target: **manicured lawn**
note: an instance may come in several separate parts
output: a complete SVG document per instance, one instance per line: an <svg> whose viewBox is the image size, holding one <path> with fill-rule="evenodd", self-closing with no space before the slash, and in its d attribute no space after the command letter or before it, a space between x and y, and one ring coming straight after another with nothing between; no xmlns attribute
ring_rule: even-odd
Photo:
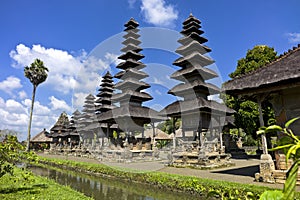
<svg viewBox="0 0 300 200"><path fill-rule="evenodd" d="M53 181L42 177L30 175L25 175L26 180L25 180L21 169L15 167L15 177L7 174L0 178L0 199L3 200L14 200L14 199L18 200L22 199L27 200L34 200L32 199L41 200L87 200L92 199L83 195L83 194L73 190L69 187L60 185Z"/></svg>

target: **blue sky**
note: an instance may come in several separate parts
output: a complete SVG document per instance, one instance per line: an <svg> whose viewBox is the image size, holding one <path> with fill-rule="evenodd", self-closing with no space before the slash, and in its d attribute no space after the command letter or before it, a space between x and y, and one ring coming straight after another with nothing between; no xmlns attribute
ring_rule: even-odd
<svg viewBox="0 0 300 200"><path fill-rule="evenodd" d="M167 0L121 0L99 1L61 0L44 1L36 0L0 0L0 7L0 99L0 129L12 129L20 132L20 138L25 140L31 96L32 86L28 79L24 78L23 71L24 66L28 65L36 58L42 59L50 70L48 80L38 87L34 112L32 136L45 128L49 129L55 122L62 111L66 111L70 115L77 108L81 106L85 96L89 93L96 94L101 76L109 69L114 75L116 71L114 67L119 61L115 59L120 52L124 23L132 17L140 24L143 53L146 57L142 61L148 66L145 70L150 76L146 81L153 85L148 91L155 99L144 104L158 109L175 100L175 98L165 93L177 83L167 78L176 68L171 64L178 56L173 51L180 45L175 41L181 36L177 33L182 29L182 23L191 12L201 20L205 36L208 40L207 44L212 50L209 56L217 62L212 67L220 73L220 77L216 82L220 83L229 79L227 75L235 70L237 60L245 56L247 50L252 48L256 45L263 44L273 47L280 54L300 43L300 14L298 10L300 6L300 2L296 0L281 1L277 0L251 1L229 0L210 1L194 0L183 1Z"/></svg>

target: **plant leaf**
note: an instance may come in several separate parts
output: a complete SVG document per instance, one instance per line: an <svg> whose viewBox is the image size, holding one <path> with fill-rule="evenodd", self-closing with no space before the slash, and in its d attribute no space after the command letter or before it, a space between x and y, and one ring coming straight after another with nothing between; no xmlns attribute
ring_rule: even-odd
<svg viewBox="0 0 300 200"><path fill-rule="evenodd" d="M257 133L255 134L260 135L265 133L265 130L259 130L255 132Z"/></svg>
<svg viewBox="0 0 300 200"><path fill-rule="evenodd" d="M282 131L283 130L282 127L281 127L277 125L272 125L268 127L265 129L266 134L267 133L269 132Z"/></svg>
<svg viewBox="0 0 300 200"><path fill-rule="evenodd" d="M294 144L286 144L288 145L279 146L268 150L270 151L274 151L279 150L285 148L287 148L293 145Z"/></svg>
<svg viewBox="0 0 300 200"><path fill-rule="evenodd" d="M283 198L284 194L283 195L282 191L276 190L267 190L269 191L265 191L260 197L260 200L281 200Z"/></svg>
<svg viewBox="0 0 300 200"><path fill-rule="evenodd" d="M297 179L298 171L299 162L300 162L299 160L295 162L294 163L287 173L287 179L284 185L283 193L284 193L283 199L294 199L296 183Z"/></svg>
<svg viewBox="0 0 300 200"><path fill-rule="evenodd" d="M287 122L286 121L285 128L287 128L288 129L291 124L295 121L299 119L300 117L295 117L297 118L294 118L290 120Z"/></svg>

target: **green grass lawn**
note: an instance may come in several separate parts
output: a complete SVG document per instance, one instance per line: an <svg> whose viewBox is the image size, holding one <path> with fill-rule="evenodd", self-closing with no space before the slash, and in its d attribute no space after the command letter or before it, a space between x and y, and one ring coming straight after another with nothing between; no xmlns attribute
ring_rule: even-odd
<svg viewBox="0 0 300 200"><path fill-rule="evenodd" d="M27 200L34 200L32 199L39 200L68 200L66 199L75 200L87 200L92 198L87 197L81 193L73 190L70 187L57 184L55 181L45 178L28 174L23 174L21 169L15 167L15 175L13 176L7 174L0 178L0 199L3 200L14 200L14 199L18 200L22 199Z"/></svg>
<svg viewBox="0 0 300 200"><path fill-rule="evenodd" d="M97 164L58 159L40 158L40 162L47 166L51 165L58 168L63 168L68 170L77 171L82 173L85 172L91 174L91 173L96 175L114 177L118 179L123 180L138 182L173 191L178 191L195 194L203 197L212 196L222 199L259 199L259 197L264 191L269 190L275 190L271 188L247 184L244 184L222 181L206 179L191 176L187 176L177 175L160 172L145 172L139 171L139 172L109 167L101 164ZM300 197L299 192L296 195L297 200Z"/></svg>

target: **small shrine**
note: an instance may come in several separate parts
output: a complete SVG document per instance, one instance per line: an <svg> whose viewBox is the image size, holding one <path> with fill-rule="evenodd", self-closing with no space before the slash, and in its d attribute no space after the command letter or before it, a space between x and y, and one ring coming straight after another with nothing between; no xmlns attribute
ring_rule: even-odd
<svg viewBox="0 0 300 200"><path fill-rule="evenodd" d="M53 143L54 143L61 146L67 144L69 140L69 130L70 122L66 113L64 111L59 117L57 121L54 126L50 129L50 134L48 134L48 138L49 137L53 138Z"/></svg>
<svg viewBox="0 0 300 200"><path fill-rule="evenodd" d="M213 100L209 100L209 95L215 95L220 93L220 88L205 81L218 77L217 73L207 67L215 62L205 54L211 52L210 48L203 44L208 40L201 35L205 32L201 30L201 21L191 14L183 23L183 29L180 33L184 36L177 41L182 45L175 52L182 55L172 63L181 68L172 74L171 78L182 82L170 89L168 93L172 95L177 96L183 99L172 103L166 107L161 111L162 115L174 118L173 122L178 118L182 118L182 129L183 139L180 143L180 145L173 154L171 164L177 166L192 166L196 167L217 166L226 165L230 156L224 152L222 137L222 128L224 120L227 115L233 114L234 111L228 108L224 105ZM192 131L194 136L192 140L185 137L186 131Z"/></svg>

